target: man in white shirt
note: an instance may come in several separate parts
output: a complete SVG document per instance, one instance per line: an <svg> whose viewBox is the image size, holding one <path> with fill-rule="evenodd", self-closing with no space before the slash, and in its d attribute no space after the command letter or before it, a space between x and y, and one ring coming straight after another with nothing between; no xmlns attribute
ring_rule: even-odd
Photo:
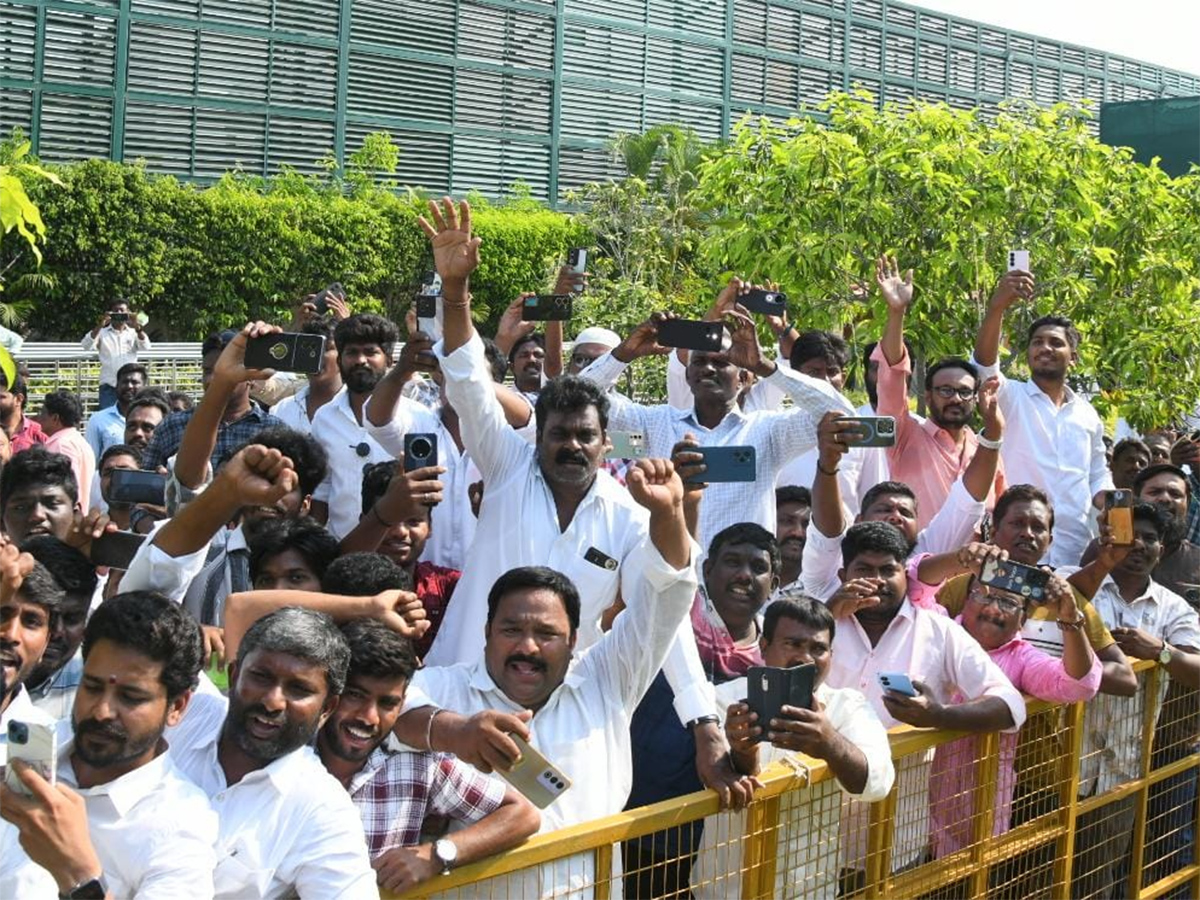
<svg viewBox="0 0 1200 900"><path fill-rule="evenodd" d="M1055 538L1046 561L1052 566L1077 565L1091 537L1088 521L1090 507L1102 508L1104 492L1114 487L1106 461L1103 423L1091 404L1067 385L1067 375L1078 360L1079 333L1069 319L1050 315L1035 320L1028 329L1027 359L1032 378L1029 382L1011 381L999 370L998 357L1004 313L1017 301L1031 299L1034 289L1033 275L1015 270L1002 277L993 295L977 336L973 359L982 381L997 375L1001 380L998 398L1008 426L1008 443L1002 452L1007 484L1030 483L1048 492L1056 515Z"/></svg>
<svg viewBox="0 0 1200 900"><path fill-rule="evenodd" d="M125 418L133 401L137 395L148 383L148 372L145 366L139 363L131 362L120 367L116 374L116 384L117 400L114 405L97 410L89 417L85 431L85 436L97 458L101 457L106 449L110 446L123 443L125 434Z"/></svg>
<svg viewBox="0 0 1200 900"><path fill-rule="evenodd" d="M102 315L96 326L80 340L83 350L96 349L100 360L99 395L98 408L103 409L117 403L117 371L127 363L136 362L138 350L149 350L152 344L145 331L145 325L130 311L128 303L122 299L117 299L110 304L108 312Z"/></svg>
<svg viewBox="0 0 1200 900"><path fill-rule="evenodd" d="M286 607L257 620L240 642L237 661L230 665L230 696L197 695L179 725L167 732L177 766L209 796L221 822L213 880L216 897L224 898L329 897L378 897L375 876L370 866L360 818L344 788L327 772L310 746L318 730L336 706L350 661L347 642L327 615L303 609Z"/></svg>
<svg viewBox="0 0 1200 900"><path fill-rule="evenodd" d="M314 375L309 375L303 385L293 394L288 395L271 406L271 414L292 428L306 434L311 434L313 420L320 409L335 398L343 386L341 373L338 363L338 348L333 338L334 324L327 318L310 318L300 329L300 333L320 335L326 338L325 350L321 371Z"/></svg>
<svg viewBox="0 0 1200 900"><path fill-rule="evenodd" d="M3 817L21 831L21 843L34 862L53 877L59 897L212 898L218 820L203 792L179 772L163 737L165 727L177 724L187 709L203 662L200 636L193 618L161 595L143 592L121 594L103 603L89 622L83 643L84 673L68 729L61 725L56 787L30 768L22 770L21 779L34 795L28 799L3 788ZM10 870L7 856L5 880L26 874Z"/></svg>

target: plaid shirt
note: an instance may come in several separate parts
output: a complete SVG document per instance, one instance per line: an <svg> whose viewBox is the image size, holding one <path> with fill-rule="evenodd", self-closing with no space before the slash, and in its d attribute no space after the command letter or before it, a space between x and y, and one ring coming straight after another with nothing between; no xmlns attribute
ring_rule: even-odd
<svg viewBox="0 0 1200 900"><path fill-rule="evenodd" d="M438 566L426 560L416 564L414 575L414 590L426 613L430 626L424 635L414 643L417 656L423 659L428 652L439 630L448 604L462 574L459 570Z"/></svg>
<svg viewBox="0 0 1200 900"><path fill-rule="evenodd" d="M418 845L423 821L430 815L440 815L469 825L499 809L506 792L503 782L484 775L449 754L406 750L393 752L382 746L375 749L347 787L351 798L361 817L371 860L396 847Z"/></svg>
<svg viewBox="0 0 1200 900"><path fill-rule="evenodd" d="M214 450L210 459L214 472L219 464L230 451L244 443L265 428L284 425L283 421L253 406L245 415L231 423L223 423L219 426ZM144 452L142 463L144 469L153 470L166 465L168 460L178 452L186 428L195 413L195 409L172 413L156 429L149 445Z"/></svg>

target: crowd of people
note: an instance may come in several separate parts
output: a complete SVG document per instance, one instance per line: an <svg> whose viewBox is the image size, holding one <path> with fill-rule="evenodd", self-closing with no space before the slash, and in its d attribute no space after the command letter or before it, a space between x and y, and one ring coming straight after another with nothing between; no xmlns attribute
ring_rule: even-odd
<svg viewBox="0 0 1200 900"><path fill-rule="evenodd" d="M100 409L86 419L77 393L53 389L34 415L19 360L0 375L0 664L2 897L341 897L407 890L548 832L708 787L727 813L626 843L617 859L627 897L738 896L746 808L771 762L823 760L832 775L826 798L784 826L774 894L831 897L861 888L869 827L863 811L903 779L890 858L894 870L952 855L973 843L979 770L970 735L894 765L887 732L898 725L1000 735L992 834L1001 834L1059 797L1015 765L1029 698L1086 704L1079 797L1096 797L1142 773L1141 723L1163 722L1152 743L1155 767L1197 752L1200 637L1200 421L1109 442L1097 411L1070 383L1082 336L1067 318L1044 315L1011 339L1030 375L1018 381L999 367L1008 310L1035 297L1034 275L1013 270L998 281L972 350L927 362L918 385L904 321L916 302L914 276L882 256L875 275L887 326L860 357L870 403L856 411L844 392L852 351L840 334L800 330L783 315L765 316L779 346L765 348L745 300L758 286L732 278L703 318L721 327L723 345L689 352L665 341L674 314L660 311L626 335L582 322L566 356L562 321L524 321L525 294L506 311L492 340L474 327L469 282L483 252L466 204L443 200L422 221L441 281L436 334L394 324L333 289L306 298L286 330L326 339L320 371L306 378L247 366L247 346L286 329L259 321L204 341L202 397L163 390L136 354L149 346L145 320L119 301L82 340L101 357ZM1081 815L1075 845L1075 897L1125 896L1135 797ZM1195 769L1156 784L1145 834L1180 866L1195 858ZM812 701L761 722L748 701L758 667L811 667ZM566 895L604 878L587 855L534 868L503 887L510 896ZM621 375L641 357L667 355L668 402L646 405L620 393ZM741 481L718 480L709 448L753 448L753 471ZM124 471L161 474L161 495L141 502L113 489ZM860 416L892 417L894 442L865 442ZM1147 697L1130 663L1161 665L1165 692ZM1035 589L993 577L1015 563L1047 574ZM583 291L587 275L564 265L555 294ZM54 736L48 765L27 763L36 734ZM835 846L834 864L817 866L818 846Z"/></svg>

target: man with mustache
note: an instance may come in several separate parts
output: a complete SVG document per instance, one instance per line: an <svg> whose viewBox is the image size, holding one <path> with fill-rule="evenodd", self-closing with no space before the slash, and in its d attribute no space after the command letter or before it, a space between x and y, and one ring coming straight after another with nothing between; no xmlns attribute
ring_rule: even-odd
<svg viewBox="0 0 1200 900"><path fill-rule="evenodd" d="M1069 318L1046 315L1031 322L1027 334L1027 361L1032 380L1026 382L1009 379L1001 372L998 360L1004 314L1015 302L1032 300L1035 287L1032 274L1014 270L1002 277L991 299L977 336L972 360L981 379L1000 378L998 401L1009 426L1002 456L1008 481L1035 485L1049 493L1057 519L1056 535L1046 561L1054 566L1077 565L1090 539L1089 507L1102 508L1105 492L1114 488L1106 460L1103 423L1091 404L1072 390L1067 383L1068 374L1077 363L1080 334Z"/></svg>
<svg viewBox="0 0 1200 900"><path fill-rule="evenodd" d="M201 641L197 623L176 604L157 594L142 592L117 595L99 607L88 623L82 647L84 670L71 717L72 738L59 746L56 786L23 765L18 776L34 795L28 798L2 787L2 817L17 827L22 848L13 859L5 846L5 871L0 887L5 896L23 896L36 885L36 876L52 876L51 894L70 898L213 896L213 870L217 860L218 820L203 792L180 772L174 752L163 738L165 729L178 723L187 711L202 666ZM36 866L17 861L26 853ZM9 878L16 893L4 890Z"/></svg>
<svg viewBox="0 0 1200 900"><path fill-rule="evenodd" d="M148 392L134 399L125 415L123 435L125 444L137 448L140 453L144 455L157 429L172 413L170 406L159 396Z"/></svg>
<svg viewBox="0 0 1200 900"><path fill-rule="evenodd" d="M124 439L126 416L135 397L148 383L148 369L138 362L130 362L121 366L116 372L116 403L93 413L88 419L85 435L98 460L109 446L122 443Z"/></svg>
<svg viewBox="0 0 1200 900"><path fill-rule="evenodd" d="M918 503L918 528L926 527L945 501L954 482L965 472L981 441L971 426L981 382L977 368L961 358L946 358L931 364L925 374L925 400L928 418L918 423L908 409L908 389L913 364L903 341L904 318L914 298L913 273L911 269L902 278L895 259L883 256L877 261L876 279L887 306L887 319L883 334L872 358L879 363L877 387L879 397L878 414L896 418L896 441L886 452L892 478L912 487ZM987 499L989 505L1004 490L1003 466L998 466L994 486Z"/></svg>
<svg viewBox="0 0 1200 900"><path fill-rule="evenodd" d="M545 338L540 334L532 333L516 341L509 353L509 365L514 377L514 388L532 404L536 402L537 395L543 384L543 369L545 362Z"/></svg>

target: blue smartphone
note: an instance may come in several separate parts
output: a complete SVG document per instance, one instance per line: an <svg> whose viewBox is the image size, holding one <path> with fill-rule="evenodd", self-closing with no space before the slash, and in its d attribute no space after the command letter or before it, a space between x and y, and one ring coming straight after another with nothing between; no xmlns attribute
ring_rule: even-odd
<svg viewBox="0 0 1200 900"><path fill-rule="evenodd" d="M918 692L907 674L902 673L888 672L880 672L876 675L879 685L886 691L890 691L912 697L918 696Z"/></svg>
<svg viewBox="0 0 1200 900"><path fill-rule="evenodd" d="M704 472L686 478L687 483L752 482L756 480L756 447L749 445L739 446L704 446L690 449L701 454L706 468Z"/></svg>

